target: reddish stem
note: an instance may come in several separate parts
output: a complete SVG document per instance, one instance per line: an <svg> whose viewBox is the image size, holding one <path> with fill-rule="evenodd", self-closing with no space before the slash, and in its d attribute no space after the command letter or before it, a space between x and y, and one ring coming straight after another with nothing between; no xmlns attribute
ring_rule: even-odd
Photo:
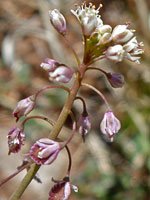
<svg viewBox="0 0 150 200"><path fill-rule="evenodd" d="M24 127L24 125L28 120L33 119L41 119L45 121L46 121L53 126L54 126L54 122L53 121L48 119L48 118L41 116L29 116L31 117L27 117L22 123L21 126Z"/></svg>
<svg viewBox="0 0 150 200"><path fill-rule="evenodd" d="M15 172L6 178L0 181L0 187L14 177L19 173L24 170L24 169L29 167L32 163L32 161L29 163L28 163L25 165L21 167Z"/></svg>

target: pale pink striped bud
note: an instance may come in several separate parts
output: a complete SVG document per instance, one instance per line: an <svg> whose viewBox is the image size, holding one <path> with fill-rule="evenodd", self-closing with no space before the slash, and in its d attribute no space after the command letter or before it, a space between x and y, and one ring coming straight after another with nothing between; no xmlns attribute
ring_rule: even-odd
<svg viewBox="0 0 150 200"><path fill-rule="evenodd" d="M66 21L63 15L56 9L52 10L49 11L50 20L53 26L60 34L65 35L66 33Z"/></svg>
<svg viewBox="0 0 150 200"><path fill-rule="evenodd" d="M54 70L54 71L49 73L49 78L50 80L54 80L58 82L64 83L68 83L71 79L73 75L73 73L71 69L72 68L70 68L66 66L59 66L59 67Z"/></svg>
<svg viewBox="0 0 150 200"><path fill-rule="evenodd" d="M104 115L103 119L100 125L100 126L102 133L106 135L110 140L112 143L114 135L120 130L121 126L120 122L114 115L112 111L107 111Z"/></svg>
<svg viewBox="0 0 150 200"><path fill-rule="evenodd" d="M57 157L59 152L60 152L61 148L61 143L51 140L47 138L43 138L37 141L36 142L31 148L30 151L30 156L32 160L38 164L47 165L51 164Z"/></svg>
<svg viewBox="0 0 150 200"><path fill-rule="evenodd" d="M59 64L58 62L52 59L46 58L44 63L40 63L42 64L40 66L45 70L49 72L50 72L54 71Z"/></svg>
<svg viewBox="0 0 150 200"><path fill-rule="evenodd" d="M20 117L28 115L34 108L35 104L35 96L33 95L31 96L29 96L29 97L22 100L18 102L17 106L13 112L14 117L16 117L16 121L18 121Z"/></svg>

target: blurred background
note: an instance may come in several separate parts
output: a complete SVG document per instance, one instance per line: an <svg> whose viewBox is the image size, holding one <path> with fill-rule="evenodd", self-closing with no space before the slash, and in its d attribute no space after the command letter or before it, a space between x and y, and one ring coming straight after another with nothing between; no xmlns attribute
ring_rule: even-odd
<svg viewBox="0 0 150 200"><path fill-rule="evenodd" d="M73 167L72 171L71 182L79 187L79 192L76 194L72 192L71 200L150 200L150 94L150 0L96 0L90 1L98 7L101 2L103 6L100 11L104 24L109 24L113 27L126 22L131 22L131 29L135 29L138 42L143 41L145 51L142 57L140 66L126 60L118 64L114 64L108 61L95 62L94 66L99 66L106 71L117 72L124 75L126 83L122 89L112 89L101 74L93 71L86 73L85 81L93 85L104 93L118 119L120 119L122 126L120 133L116 135L114 143L108 142L102 135L99 128L99 125L105 111L105 106L99 97L91 91L84 88L80 90L80 93L87 103L88 110L92 123L92 129L86 138L86 142L84 145L78 133L70 146L73 157ZM81 4L82 1L66 0L0 0L0 44L1 46L0 55L0 158L1 162L0 167L0 179L7 177L16 170L17 166L21 165L24 154L28 152L35 140L48 135L51 128L46 123L39 120L31 120L26 124L25 131L27 140L20 153L8 156L7 135L10 128L16 125L12 112L18 101L31 95L38 89L50 83L47 73L40 68L40 64L47 57L54 59L69 66L76 67L76 62L70 50L65 42L52 27L49 21L48 10L56 8L60 10L66 18L68 30L68 37L73 47L76 51L80 58L82 58L83 52L82 39L80 27L74 16L70 13L70 9L75 9L74 4ZM48 193L53 184L50 178L61 179L65 174L67 159L66 152L62 151L55 163L50 166L41 167L38 173L43 184L37 183L34 179L27 189L21 199L26 200L36 199L39 200L48 199ZM56 121L66 98L66 93L60 90L53 90L45 92L39 96L36 108L31 114L34 115L44 115ZM23 178L26 172L24 171L0 188L0 200L7 200ZM66 126L62 131L60 137L67 138L70 132L71 122L68 118ZM77 100L74 104L73 109L78 118L83 105Z"/></svg>

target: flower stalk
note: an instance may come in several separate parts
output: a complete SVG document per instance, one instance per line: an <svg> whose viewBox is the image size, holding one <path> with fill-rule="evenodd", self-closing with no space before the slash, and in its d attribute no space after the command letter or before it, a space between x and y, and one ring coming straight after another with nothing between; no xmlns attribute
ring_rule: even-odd
<svg viewBox="0 0 150 200"><path fill-rule="evenodd" d="M80 67L80 76L77 76L75 81L70 91L69 95L63 108L56 123L53 128L50 134L49 133L49 138L53 140L55 140L58 136L69 114L73 103L76 97L78 91L81 85L81 81L83 77L87 67L85 64L81 64ZM32 180L39 169L40 167L41 166L34 163L27 173L23 180L14 193L10 198L9 200L17 200L21 197L25 190Z"/></svg>
<svg viewBox="0 0 150 200"><path fill-rule="evenodd" d="M65 103L56 123L54 123L46 117L40 116L35 116L27 117L21 124L21 130L17 127L13 127L8 134L8 143L10 147L10 152L17 153L23 143L25 136L23 130L25 123L29 120L34 118L41 119L50 123L53 127L48 137L49 138L43 138L35 142L30 151L29 156L35 163L30 168L19 186L10 198L10 200L19 200L25 190L35 176L41 165L47 165L52 163L56 158L60 150L65 147L68 153L69 163L67 175L64 179L59 181L53 180L56 183L49 193L49 200L54 200L56 192L57 194L58 200L61 194L61 199L69 199L72 189L77 192L77 187L71 184L70 183L69 178L71 167L71 155L67 145L72 139L76 130L82 135L83 141L85 140L85 136L89 131L91 127L90 119L87 111L85 102L82 97L77 96L78 90L83 86L87 87L97 93L103 100L107 107L107 111L105 114L100 126L102 134L104 134L112 141L115 134L117 134L121 127L120 121L115 116L111 110L108 102L103 94L98 89L87 83L82 82L86 71L91 69L98 70L104 74L113 88L121 88L124 84L124 79L122 75L117 73L106 72L100 68L90 67L88 66L104 58L116 63L121 62L124 58L136 63L140 63L140 56L143 52L142 47L144 43L138 43L132 30L128 29L128 25L118 25L113 30L111 26L103 24L99 11L101 7L101 4L97 9L93 4L89 3L89 7L85 1L81 6L77 6L77 10L71 10L72 14L76 17L81 27L84 47L83 61L81 63L77 54L69 42L66 36L67 29L65 17L56 9L49 11L50 19L52 25L56 30L65 40L73 53L78 65L78 69L74 72L70 66L60 63L50 58L46 58L45 62L41 63L41 67L48 72L49 78L52 81L63 83L68 83L74 76L74 82L72 85L71 89L60 85L49 85L44 87L31 96L18 102L17 106L13 113L14 116L17 122L21 117L26 116L35 108L37 98L39 94L48 89L59 88L69 92ZM72 121L72 133L69 138L65 141L58 142L58 136L67 118L70 114ZM83 106L83 110L77 124L71 110L73 104L76 99L82 100Z"/></svg>

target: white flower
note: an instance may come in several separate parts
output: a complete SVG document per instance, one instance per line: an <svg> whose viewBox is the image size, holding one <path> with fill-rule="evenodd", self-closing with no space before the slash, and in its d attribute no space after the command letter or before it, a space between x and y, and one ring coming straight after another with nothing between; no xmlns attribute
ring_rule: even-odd
<svg viewBox="0 0 150 200"><path fill-rule="evenodd" d="M136 62L138 64L140 63L139 58L140 60L140 56L138 56L144 52L142 49L138 48L144 45L142 44L144 43L138 43L136 39L136 37L133 37L129 42L124 45L123 44L123 48L125 51L126 52L125 57L131 61Z"/></svg>
<svg viewBox="0 0 150 200"><path fill-rule="evenodd" d="M123 60L125 51L124 50L122 45L113 45L115 46L110 46L107 50L105 54L108 59L112 61L119 62L121 62Z"/></svg>
<svg viewBox="0 0 150 200"><path fill-rule="evenodd" d="M76 16L76 17L79 21L82 27L83 33L83 34L87 36L91 35L92 32L98 27L103 25L103 22L100 17L99 12L100 6L98 9L94 9L96 8L90 4L89 7L86 7L86 4L84 4L80 7L79 5L75 11L73 10L70 11Z"/></svg>

